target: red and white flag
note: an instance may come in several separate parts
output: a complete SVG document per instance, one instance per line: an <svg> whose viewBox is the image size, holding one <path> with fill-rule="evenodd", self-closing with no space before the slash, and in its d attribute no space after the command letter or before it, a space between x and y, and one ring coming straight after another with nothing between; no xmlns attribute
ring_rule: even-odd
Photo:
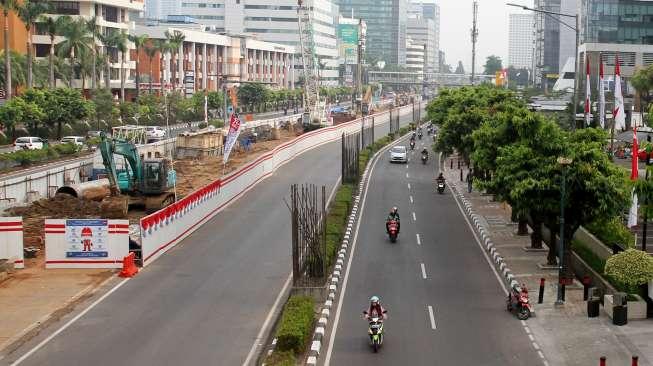
<svg viewBox="0 0 653 366"><path fill-rule="evenodd" d="M591 97L590 76L590 72L589 55L586 58L586 90L585 111L584 109L585 115L585 122L588 127L591 122Z"/></svg>
<svg viewBox="0 0 653 366"><path fill-rule="evenodd" d="M231 115L229 129L226 139L224 148L223 157L223 163L226 164L228 160L231 151L234 145L240 132L241 126L241 122L236 114L232 113Z"/></svg>
<svg viewBox="0 0 653 366"><path fill-rule="evenodd" d="M620 69L619 60L617 54L615 61L615 76L614 107L613 113L614 125L615 129L619 129L620 130L625 128L625 116L623 94L622 95L621 82Z"/></svg>
<svg viewBox="0 0 653 366"><path fill-rule="evenodd" d="M605 128L605 100L604 79L603 66L602 57L599 57L599 87L598 85L599 91L599 121L601 128Z"/></svg>
<svg viewBox="0 0 653 366"><path fill-rule="evenodd" d="M633 130L632 163L631 168L631 173L630 180L638 180L638 153L639 151L638 144L636 127L634 127ZM627 226L632 227L637 225L638 215L638 200L637 195L633 187L632 196L632 204L629 213L628 222Z"/></svg>

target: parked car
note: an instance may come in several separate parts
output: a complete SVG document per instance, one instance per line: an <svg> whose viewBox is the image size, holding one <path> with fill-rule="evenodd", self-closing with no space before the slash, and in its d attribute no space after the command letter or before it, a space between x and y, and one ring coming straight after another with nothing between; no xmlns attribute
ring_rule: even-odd
<svg viewBox="0 0 653 366"><path fill-rule="evenodd" d="M166 132L162 127L156 126L149 126L147 127L146 128L146 136L151 139L162 139L166 137Z"/></svg>
<svg viewBox="0 0 653 366"><path fill-rule="evenodd" d="M406 163L408 162L407 155L407 150L406 146L396 146L390 149L390 162L392 163L397 162L402 163Z"/></svg>
<svg viewBox="0 0 653 366"><path fill-rule="evenodd" d="M98 131L92 130L87 132L87 137L90 138L96 137L100 137L101 131Z"/></svg>
<svg viewBox="0 0 653 366"><path fill-rule="evenodd" d="M27 150L34 150L43 149L47 142L47 141L38 137L20 137L15 140L14 145L14 151Z"/></svg>
<svg viewBox="0 0 653 366"><path fill-rule="evenodd" d="M63 144L68 143L72 143L80 147L84 146L85 142L85 138L80 136L66 136L61 139L61 143Z"/></svg>

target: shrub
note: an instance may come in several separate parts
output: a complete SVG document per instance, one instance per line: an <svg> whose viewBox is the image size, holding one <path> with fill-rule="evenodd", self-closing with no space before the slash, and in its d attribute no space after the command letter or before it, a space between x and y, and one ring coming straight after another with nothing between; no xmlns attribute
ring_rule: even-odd
<svg viewBox="0 0 653 366"><path fill-rule="evenodd" d="M284 351L283 352L279 351L275 351L270 355L266 357L264 364L271 366L296 366L296 360L295 356L292 352Z"/></svg>
<svg viewBox="0 0 653 366"><path fill-rule="evenodd" d="M579 241L573 239L572 244L572 250L578 254L591 268L601 275L604 275L605 261L595 254L594 252Z"/></svg>
<svg viewBox="0 0 653 366"><path fill-rule="evenodd" d="M223 120L219 119L213 119L209 120L209 125L211 125L216 128L220 128L224 127L225 124Z"/></svg>
<svg viewBox="0 0 653 366"><path fill-rule="evenodd" d="M633 249L628 249L623 252L612 256L606 261L604 273L618 283L623 285L623 289L630 293L636 293L638 290L638 286L644 284L653 279L653 258L645 252Z"/></svg>
<svg viewBox="0 0 653 366"><path fill-rule="evenodd" d="M304 349L312 333L314 318L314 302L312 298L307 296L291 296L284 307L279 327L276 334L277 340L277 349L280 351L289 351L298 354L304 351Z"/></svg>
<svg viewBox="0 0 653 366"><path fill-rule="evenodd" d="M633 248L635 239L634 236L623 224L619 218L612 218L614 219L598 220L584 227L589 231L606 245L611 247L613 244L617 243L626 248Z"/></svg>

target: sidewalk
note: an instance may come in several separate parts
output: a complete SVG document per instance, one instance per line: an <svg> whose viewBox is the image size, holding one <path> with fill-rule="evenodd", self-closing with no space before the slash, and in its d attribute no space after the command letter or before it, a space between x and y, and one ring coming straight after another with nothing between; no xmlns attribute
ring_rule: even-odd
<svg viewBox="0 0 653 366"><path fill-rule="evenodd" d="M44 269L44 261L42 256L36 259L27 259L26 268L17 271L7 279L0 283L0 359L39 331L43 327L74 310L75 306L89 298L106 280L111 278L114 271L103 269L64 269L48 270Z"/></svg>
<svg viewBox="0 0 653 366"><path fill-rule="evenodd" d="M454 170L450 169L450 157L444 161L445 174L448 184L453 185L471 204L473 212L479 216L480 226L484 228L497 251L513 274L517 282L526 284L530 291L532 301L535 307L536 316L524 322L524 328L534 336L533 342L536 349L541 349L549 365L582 366L598 365L600 356L607 356L607 365L612 366L617 365L622 366L631 365L631 356L639 356L639 365L653 366L653 320L630 321L626 326L614 326L602 309L598 318L587 318L586 304L583 300L582 286L576 284L567 287L564 306L554 306L556 294L557 269L541 269L538 264L546 263L546 251L537 252L527 251L523 247L530 247L530 236L516 236L517 224L511 222L511 211L508 205L492 201L492 197L475 191L468 193L467 182L460 182L460 172L457 168L457 158L453 156ZM546 282L543 304L537 304L537 298L540 278L545 278ZM505 309L504 304L497 304L497 311ZM463 170L463 178L468 172L466 166Z"/></svg>

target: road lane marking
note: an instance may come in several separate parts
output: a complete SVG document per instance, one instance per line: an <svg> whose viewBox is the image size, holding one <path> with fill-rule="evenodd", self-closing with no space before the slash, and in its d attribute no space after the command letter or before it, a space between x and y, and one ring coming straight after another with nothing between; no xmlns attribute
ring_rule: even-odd
<svg viewBox="0 0 653 366"><path fill-rule="evenodd" d="M432 329L435 330L437 329L436 326L433 307L429 305L428 308L429 315L431 326Z"/></svg>
<svg viewBox="0 0 653 366"><path fill-rule="evenodd" d="M409 197L410 199L411 204L414 203L413 196L412 195Z"/></svg>
<svg viewBox="0 0 653 366"><path fill-rule="evenodd" d="M419 234L416 234L416 238L418 246L419 245L421 245L421 239Z"/></svg>
<svg viewBox="0 0 653 366"><path fill-rule="evenodd" d="M409 178L409 173L406 173L406 178Z"/></svg>
<svg viewBox="0 0 653 366"><path fill-rule="evenodd" d="M411 184L409 183L407 183L407 186L410 191L411 188Z"/></svg>
<svg viewBox="0 0 653 366"><path fill-rule="evenodd" d="M106 298L118 289L127 282L131 278L126 278L121 281L115 286L85 309L65 324L26 353L11 364L10 366L15 366L21 363L30 356L36 352L44 346L50 341L69 327L79 319L91 310Z"/></svg>
<svg viewBox="0 0 653 366"><path fill-rule="evenodd" d="M528 336L532 343L534 340L534 336L533 338L532 334L528 334Z"/></svg>
<svg viewBox="0 0 653 366"><path fill-rule="evenodd" d="M423 279L427 279L427 276L424 263L421 263L421 267L422 275Z"/></svg>
<svg viewBox="0 0 653 366"><path fill-rule="evenodd" d="M415 212L412 212L412 217L415 222L416 220L416 216Z"/></svg>

